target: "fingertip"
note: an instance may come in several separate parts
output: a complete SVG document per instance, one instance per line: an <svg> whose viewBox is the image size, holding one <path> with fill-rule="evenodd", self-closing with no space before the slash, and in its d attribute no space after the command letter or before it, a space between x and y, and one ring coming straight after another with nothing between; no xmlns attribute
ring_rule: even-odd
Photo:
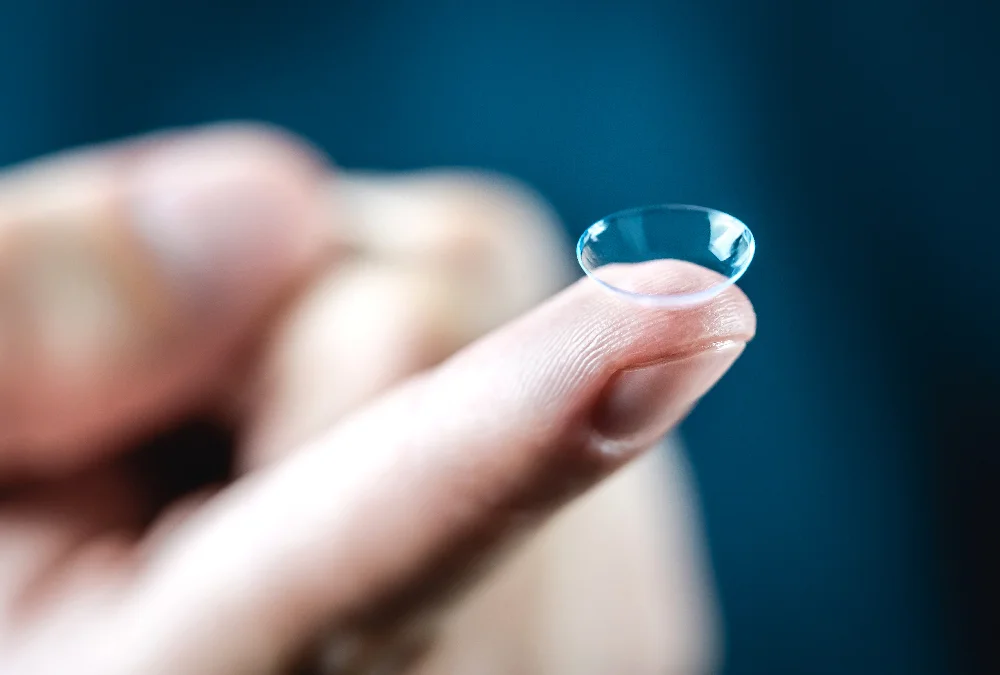
<svg viewBox="0 0 1000 675"><path fill-rule="evenodd" d="M585 277L578 282L579 293L604 311L619 317L630 317L656 327L667 321L671 324L671 338L680 346L701 330L709 339L723 335L746 342L753 338L756 328L756 316L752 303L742 290L719 273L689 262L680 260L654 260L636 264L608 266L602 269L601 284ZM696 301L693 294L704 292L715 288L715 295L706 294ZM631 296L615 289L629 289Z"/></svg>
<svg viewBox="0 0 1000 675"><path fill-rule="evenodd" d="M506 177L478 171L424 170L396 175L353 173L340 176L330 194L336 211L340 214L341 235L350 238L363 253L416 265L448 274L482 298L488 298L489 317L507 319L524 311L566 285L572 278L568 243L564 239L556 215L542 199L526 187Z"/></svg>
<svg viewBox="0 0 1000 675"><path fill-rule="evenodd" d="M751 302L739 288L730 286L708 301L694 306L667 308L637 304L609 291L589 278L583 278L521 318L482 341L469 354L458 359L493 359L499 351L517 354L529 364L529 378L549 381L541 389L555 388L560 391L591 395L593 386L598 386L618 372L668 360L685 358L715 345L749 342L756 331L756 317ZM657 261L614 271L621 281L628 281L636 287L663 294L681 293L715 278L715 273L692 264L675 261ZM460 362L456 367L467 368Z"/></svg>

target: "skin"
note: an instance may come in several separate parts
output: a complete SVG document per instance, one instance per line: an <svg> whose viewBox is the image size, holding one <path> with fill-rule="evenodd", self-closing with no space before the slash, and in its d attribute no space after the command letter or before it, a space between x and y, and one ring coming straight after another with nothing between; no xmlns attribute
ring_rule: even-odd
<svg viewBox="0 0 1000 675"><path fill-rule="evenodd" d="M0 672L83 675L281 673L303 667L338 672L496 673L705 672L713 655L711 604L699 558L683 464L670 446L648 454L731 365L755 330L753 307L736 287L702 307L665 313L626 304L584 281L564 287L573 275L552 217L530 191L495 176L439 172L390 177L341 173L299 139L266 127L232 125L159 135L41 160L0 175ZM138 444L194 415L208 416L235 429L231 476L198 492L159 490L135 461ZM704 269L661 263L619 272L628 282L672 291L706 281ZM156 452L170 462L210 452L182 437L159 442Z"/></svg>

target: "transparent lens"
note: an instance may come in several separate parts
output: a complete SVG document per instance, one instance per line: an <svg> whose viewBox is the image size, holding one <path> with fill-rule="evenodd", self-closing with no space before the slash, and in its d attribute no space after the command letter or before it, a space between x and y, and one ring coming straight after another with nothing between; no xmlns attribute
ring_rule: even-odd
<svg viewBox="0 0 1000 675"><path fill-rule="evenodd" d="M672 204L637 208L616 213L606 217L589 227L580 238L577 249L579 263L587 274L607 289L638 303L666 307L695 305L709 300L741 277L753 258L755 245L752 233L741 221L725 213L704 207ZM663 294L632 286L629 280L637 277L622 272L623 267L648 263L656 260L674 260L697 265L717 273L712 275L692 275L694 285L675 292Z"/></svg>

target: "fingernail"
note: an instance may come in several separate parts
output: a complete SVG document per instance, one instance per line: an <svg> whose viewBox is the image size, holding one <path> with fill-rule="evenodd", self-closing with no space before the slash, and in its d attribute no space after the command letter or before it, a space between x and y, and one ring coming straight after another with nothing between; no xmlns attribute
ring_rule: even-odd
<svg viewBox="0 0 1000 675"><path fill-rule="evenodd" d="M641 448L656 441L678 423L724 374L742 352L745 344L741 342L708 349L689 356L620 372L613 379L594 415L592 424L595 431L614 446Z"/></svg>
<svg viewBox="0 0 1000 675"><path fill-rule="evenodd" d="M166 278L188 307L197 311L226 314L261 300L259 293L274 290L278 278L291 274L312 252L316 244L309 230L314 224L315 195L308 190L315 186L305 172L288 167L289 159L274 161L274 152L249 144L238 145L191 140L160 146L140 161L132 180L132 224Z"/></svg>

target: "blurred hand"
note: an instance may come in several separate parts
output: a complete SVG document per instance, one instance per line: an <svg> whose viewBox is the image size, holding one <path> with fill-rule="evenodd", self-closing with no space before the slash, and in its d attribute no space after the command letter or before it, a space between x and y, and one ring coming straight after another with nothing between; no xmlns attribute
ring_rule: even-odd
<svg viewBox="0 0 1000 675"><path fill-rule="evenodd" d="M569 277L555 231L542 206L522 189L493 178L429 172L401 178L338 175L297 140L257 127L222 127L189 134L166 134L23 166L0 178L0 673L115 675L281 673L320 636L328 636L318 656L336 667L398 657L400 626L424 625L412 620L522 534L658 441L731 365L755 330L750 302L735 288L699 309L665 313L628 306L581 281L500 329L495 329L559 289ZM191 495L161 497L131 460L135 443L194 414L211 412L237 427L232 483ZM691 284L698 268L658 265L628 272L659 288ZM458 663L473 637L445 629L435 647L439 664ZM655 518L634 537L655 536ZM584 561L561 559L561 569L585 567Z"/></svg>

